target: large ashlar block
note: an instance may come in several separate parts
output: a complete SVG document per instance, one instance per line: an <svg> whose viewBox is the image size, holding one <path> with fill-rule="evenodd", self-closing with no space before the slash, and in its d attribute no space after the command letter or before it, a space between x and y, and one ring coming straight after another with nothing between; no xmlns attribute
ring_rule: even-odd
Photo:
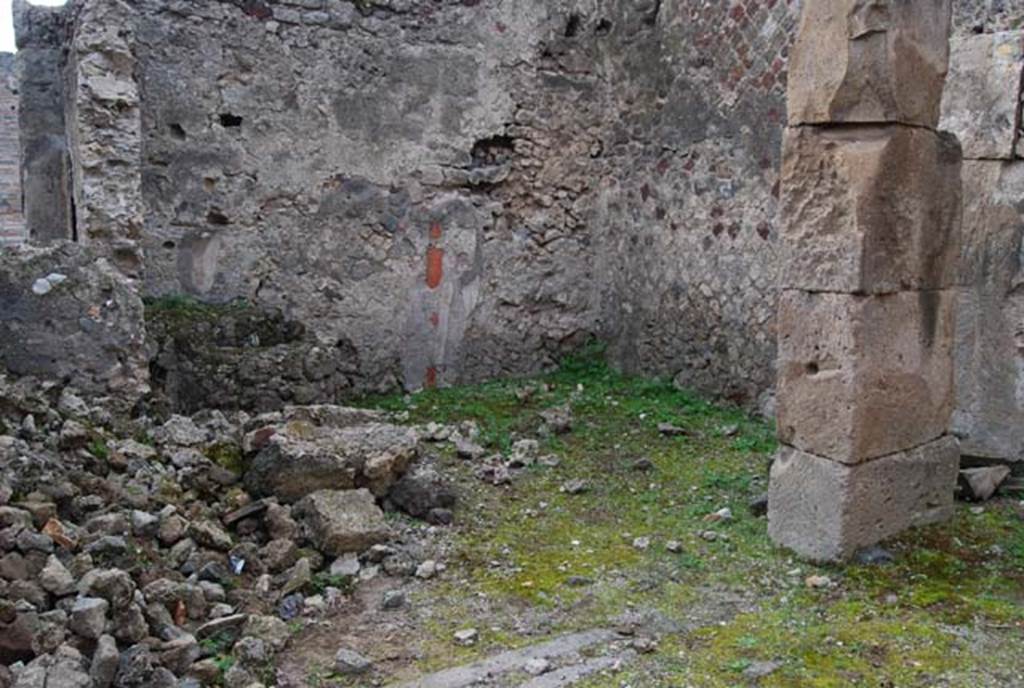
<svg viewBox="0 0 1024 688"><path fill-rule="evenodd" d="M888 122L900 122L934 128L939 122L940 105L949 56L948 38L951 21L951 0L804 0L800 32L789 59L789 124Z"/></svg>
<svg viewBox="0 0 1024 688"><path fill-rule="evenodd" d="M861 464L849 466L788 447L782 447L771 469L769 501L769 534L773 541L815 561L843 561L860 549L875 544L908 528L940 522L953 516L954 494L959 465L959 449L955 438L945 436L920 447L886 456Z"/></svg>
<svg viewBox="0 0 1024 688"><path fill-rule="evenodd" d="M779 347L777 421L779 439L784 443L840 463L855 464L924 444L941 436L948 430L953 404L954 291L905 292L880 296L863 296L829 293L810 293L787 290L781 293L777 321Z"/></svg>
<svg viewBox="0 0 1024 688"><path fill-rule="evenodd" d="M782 171L781 228L784 267L782 281L784 288L878 294L907 290L948 288L955 283L961 214L960 149L954 137L918 127L887 125L830 128L808 127L788 128L785 134Z"/></svg>
<svg viewBox="0 0 1024 688"><path fill-rule="evenodd" d="M956 135L961 142L965 157L975 159L1012 159L1019 125L1018 115L1022 76L1024 72L1024 31L1005 32L957 37L952 42L949 73L942 102L941 128Z"/></svg>
<svg viewBox="0 0 1024 688"><path fill-rule="evenodd" d="M956 344L956 408L953 418L953 431L961 440L964 455L1011 461L1024 461L1024 242L1024 162L968 161L964 166L965 205L963 259L961 267L962 286L958 290Z"/></svg>

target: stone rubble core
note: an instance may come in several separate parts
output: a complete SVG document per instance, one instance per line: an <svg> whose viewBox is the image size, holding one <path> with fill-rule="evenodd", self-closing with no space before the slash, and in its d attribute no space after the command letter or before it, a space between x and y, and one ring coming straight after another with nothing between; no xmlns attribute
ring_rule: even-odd
<svg viewBox="0 0 1024 688"><path fill-rule="evenodd" d="M772 469L769 494L769 534L774 541L814 561L840 561L909 527L937 522L951 516L959 462L959 444L948 435L954 403L955 280L961 217L961 149L955 137L935 132L949 54L950 0L918 0L900 3L810 0L804 4L800 32L791 58L788 128L784 136L780 186L783 289L777 316L778 356L777 425L781 449Z"/></svg>

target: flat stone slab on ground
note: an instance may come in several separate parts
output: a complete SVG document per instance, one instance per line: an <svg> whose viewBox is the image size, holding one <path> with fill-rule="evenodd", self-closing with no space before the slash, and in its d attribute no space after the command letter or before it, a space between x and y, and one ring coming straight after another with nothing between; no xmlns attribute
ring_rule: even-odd
<svg viewBox="0 0 1024 688"><path fill-rule="evenodd" d="M575 656L584 649L615 640L620 636L612 630L598 629L572 634L532 646L502 653L480 661L435 673L401 684L395 688L464 688L475 685L480 681L515 672L525 672L528 664L535 659L551 659ZM550 683L555 677L565 671L554 671L536 678L526 685L534 686L535 682L548 680L536 686L568 686L572 682ZM591 671L577 676L577 680L609 665L603 661ZM604 661L610 658L597 658Z"/></svg>

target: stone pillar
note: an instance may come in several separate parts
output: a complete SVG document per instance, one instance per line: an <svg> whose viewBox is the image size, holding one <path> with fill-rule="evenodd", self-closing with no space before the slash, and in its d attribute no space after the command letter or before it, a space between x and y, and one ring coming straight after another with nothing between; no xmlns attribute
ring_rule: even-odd
<svg viewBox="0 0 1024 688"><path fill-rule="evenodd" d="M800 30L790 61L788 127L784 136L781 187L783 274L778 319L778 434L782 447L771 471L769 534L777 542L812 560L837 561L912 526L940 521L951 516L959 456L958 444L948 433L953 403L954 290L960 217L960 148L954 137L936 131L948 60L951 0L805 0Z"/></svg>
<svg viewBox="0 0 1024 688"><path fill-rule="evenodd" d="M123 0L80 0L76 6L67 72L68 113L67 118L68 140L72 158L74 195L78 240L105 250L119 268L128 276L138 276L142 268L142 251L140 245L143 223L143 206L141 186L142 143L139 89L136 77L135 36L136 10Z"/></svg>

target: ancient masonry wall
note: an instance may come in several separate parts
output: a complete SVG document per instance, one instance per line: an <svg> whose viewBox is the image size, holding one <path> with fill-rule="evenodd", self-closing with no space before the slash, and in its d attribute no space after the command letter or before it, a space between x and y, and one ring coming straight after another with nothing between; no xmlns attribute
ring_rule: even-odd
<svg viewBox="0 0 1024 688"><path fill-rule="evenodd" d="M14 54L0 53L0 245L8 245L22 242L26 231L22 207L22 196L21 192L17 86L14 70Z"/></svg>
<svg viewBox="0 0 1024 688"><path fill-rule="evenodd" d="M47 97L69 105L21 123L47 154L25 151L26 179L66 180L71 165L62 143L74 140L75 179L26 196L66 217L29 220L29 229L51 228L108 246L124 271L141 277L149 298L186 296L229 309L240 298L252 308L201 340L169 334L168 322L157 323L153 340L154 373L173 390L198 390L188 405L213 395L219 405L273 406L401 385L410 388L537 372L595 336L609 343L609 357L627 371L675 376L680 384L751 406L771 408L778 270L778 174L788 53L798 9L796 0L613 2L609 0L359 3L344 0L139 0L77 0L63 14L17 3L27 17L23 65L62 77L34 90L38 114ZM958 33L989 32L1018 24L1024 12L1016 3L964 0L957 3ZM82 141L94 128L108 139ZM30 173L43 160L48 174Z"/></svg>
<svg viewBox="0 0 1024 688"><path fill-rule="evenodd" d="M1024 460L1024 293L1021 289L1024 261L1024 154L1021 144L1021 110L1024 75L1024 31L1017 29L962 36L953 42L952 69L945 94L942 127L957 134L964 147L964 237L958 293L957 362L956 369L957 405L953 429L960 438L964 454L972 459Z"/></svg>

